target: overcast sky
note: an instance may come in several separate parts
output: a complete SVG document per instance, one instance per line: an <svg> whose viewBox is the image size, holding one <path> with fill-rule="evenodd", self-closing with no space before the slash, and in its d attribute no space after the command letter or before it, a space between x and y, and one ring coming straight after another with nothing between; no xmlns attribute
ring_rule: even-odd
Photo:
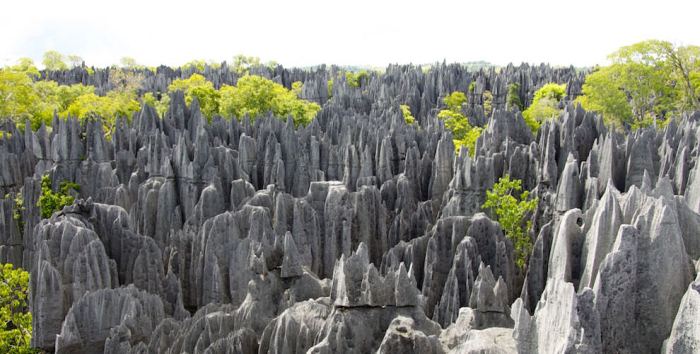
<svg viewBox="0 0 700 354"><path fill-rule="evenodd" d="M583 1L561 0L395 1L369 0L340 1L326 0L282 1L262 0L240 2L234 1L192 0L188 2L136 0L8 0L0 4L0 65L10 64L20 57L30 57L40 64L42 52L52 49L82 56L88 65L104 66L117 63L121 57L130 56L145 65L178 65L193 59L228 60L238 53L260 57L263 61L274 60L286 66L305 66L323 63L383 66L389 63L431 63L436 61L461 62L483 60L498 64L528 62L583 66L605 63L606 55L620 46L651 38L668 40L678 44L700 44L700 0L589 0Z"/></svg>

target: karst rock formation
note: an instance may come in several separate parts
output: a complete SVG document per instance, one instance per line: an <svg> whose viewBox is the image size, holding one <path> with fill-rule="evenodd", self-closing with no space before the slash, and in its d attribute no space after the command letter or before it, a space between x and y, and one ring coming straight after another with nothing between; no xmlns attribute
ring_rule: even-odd
<svg viewBox="0 0 700 354"><path fill-rule="evenodd" d="M321 103L322 109L309 126L295 128L290 117L204 118L196 101L186 106L183 94L174 94L163 118L147 105L130 119L120 118L110 131L98 120L54 119L52 127L20 131L8 124L9 136L0 140L0 188L4 194L19 192L24 205L20 224L14 216L15 199L7 195L0 203L0 261L13 263L30 271L30 307L33 317L32 346L55 353L690 353L700 351L700 279L695 265L700 257L700 112L688 113L661 128L645 128L625 133L606 127L601 117L569 102L559 117L546 122L534 135L516 110L506 106L507 83L518 82L524 104L536 88L549 81L567 83L569 98L579 94L583 76L572 68L523 65L469 72L457 65L441 64L426 72L415 66L389 66L382 75L372 73L359 89L351 86L329 66L307 70L278 68L253 71L288 86L294 81L304 81L301 97ZM513 244L482 208L487 191L505 173L520 180L540 202L532 218L534 246L524 273L515 265ZM455 151L451 134L435 116L442 97L456 90L469 93L468 115L474 124L488 124L471 157L465 149ZM48 174L55 187L64 180L80 184L75 203L43 220L36 205L42 176ZM62 83L80 82L108 90L108 70L89 75L78 69L43 74ZM168 83L189 73L162 67L144 77L142 91L166 91ZM216 86L237 81L237 76L225 66L204 73ZM485 114L480 99L485 89L493 93L493 113ZM417 119L414 125L405 123L398 104L408 104ZM327 80L336 77L331 93L327 91Z"/></svg>

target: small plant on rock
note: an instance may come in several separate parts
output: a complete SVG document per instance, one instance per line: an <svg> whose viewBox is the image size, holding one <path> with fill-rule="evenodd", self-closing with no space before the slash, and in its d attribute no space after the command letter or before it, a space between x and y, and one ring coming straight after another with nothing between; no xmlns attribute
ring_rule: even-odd
<svg viewBox="0 0 700 354"><path fill-rule="evenodd" d="M71 190L79 191L79 187L76 183L65 181L61 182L60 187L58 192L54 192L51 185L51 181L48 175L43 175L41 182L41 194L37 203L37 205L40 209L41 218L49 218L54 212L62 210L64 206L71 205L74 201L74 197L70 193Z"/></svg>
<svg viewBox="0 0 700 354"><path fill-rule="evenodd" d="M511 179L509 175L504 175L487 193L486 201L481 208L492 210L506 235L513 242L515 249L515 260L518 267L524 268L528 257L532 250L532 241L528 233L532 226L532 222L526 219L528 215L537 208L538 199L534 198L529 198L529 191L522 191L522 182L518 179Z"/></svg>

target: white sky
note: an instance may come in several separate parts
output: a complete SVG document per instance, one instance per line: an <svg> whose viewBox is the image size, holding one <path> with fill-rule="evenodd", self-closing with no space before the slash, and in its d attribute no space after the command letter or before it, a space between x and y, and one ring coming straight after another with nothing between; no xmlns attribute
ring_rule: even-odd
<svg viewBox="0 0 700 354"><path fill-rule="evenodd" d="M436 61L461 62L483 60L498 64L526 62L586 66L605 62L606 55L620 46L651 38L668 40L677 44L700 44L700 0L590 0L582 1L566 0L392 1L370 0L340 1L328 0L278 1L274 0L234 1L192 0L188 1L108 0L5 0L0 6L0 65L10 64L20 57L32 57L39 65L43 51L52 49L82 56L88 65L104 66L117 63L122 56L129 56L146 65L178 65L193 59L228 60L238 53L260 57L263 61L274 60L286 66L305 66L323 63L384 66L389 63L432 63Z"/></svg>

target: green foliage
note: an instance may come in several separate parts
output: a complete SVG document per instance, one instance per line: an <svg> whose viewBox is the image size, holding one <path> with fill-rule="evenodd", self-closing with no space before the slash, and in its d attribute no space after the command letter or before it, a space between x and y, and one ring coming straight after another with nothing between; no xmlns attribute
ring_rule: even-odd
<svg viewBox="0 0 700 354"><path fill-rule="evenodd" d="M456 151L460 150L463 145L468 148L470 155L474 156L475 153L476 141L483 131L482 127L475 127L470 124L468 119L462 112L462 105L467 102L466 95L462 92L456 91L443 98L443 102L447 109L440 110L437 117L445 122L445 127L451 131Z"/></svg>
<svg viewBox="0 0 700 354"><path fill-rule="evenodd" d="M159 117L163 117L169 107L170 101L170 96L166 94L162 95L160 99L157 99L151 92L147 92L142 98L142 105L149 105L155 108L157 113L158 113Z"/></svg>
<svg viewBox="0 0 700 354"><path fill-rule="evenodd" d="M17 65L11 67L8 69L15 71L23 72L29 76L33 78L37 78L41 75L39 71L31 58L19 58Z"/></svg>
<svg viewBox="0 0 700 354"><path fill-rule="evenodd" d="M192 60L182 65L182 69L185 70L191 70L199 72L203 72L204 71L207 64L204 60Z"/></svg>
<svg viewBox="0 0 700 354"><path fill-rule="evenodd" d="M400 108L404 117L405 122L410 125L414 124L415 120L414 116L412 114L409 106L404 104L400 105Z"/></svg>
<svg viewBox="0 0 700 354"><path fill-rule="evenodd" d="M527 124L533 132L538 132L537 131L544 120L557 117L560 113L559 105L566 95L566 84L547 83L535 92L532 103L522 114Z"/></svg>
<svg viewBox="0 0 700 354"><path fill-rule="evenodd" d="M240 76L249 74L250 68L262 65L261 64L260 59L254 56L247 56L239 54L233 58L233 65L232 69Z"/></svg>
<svg viewBox="0 0 700 354"><path fill-rule="evenodd" d="M136 60L132 57L122 57L120 60L120 65L122 68L133 69L143 68L143 66L139 65Z"/></svg>
<svg viewBox="0 0 700 354"><path fill-rule="evenodd" d="M528 233L532 226L531 220L526 220L527 216L537 208L538 200L535 198L529 199L529 191L525 191L521 193L522 187L522 182L517 179L511 180L509 175L504 175L487 193L486 201L481 208L492 210L504 231L507 237L513 242L515 250L516 264L523 269L530 254L532 249L532 240Z"/></svg>
<svg viewBox="0 0 700 354"><path fill-rule="evenodd" d="M296 81L292 83L291 87L291 91L297 96L299 96L300 95L302 90L303 84L301 81Z"/></svg>
<svg viewBox="0 0 700 354"><path fill-rule="evenodd" d="M23 234L24 226L24 221L21 213L25 210L24 205L24 200L20 191L16 193L9 193L5 195L5 199L11 198L13 199L14 205L12 211L12 216L16 223L21 234Z"/></svg>
<svg viewBox="0 0 700 354"><path fill-rule="evenodd" d="M483 106L484 112L487 117L491 115L493 108L492 109L493 96L491 92L487 90L483 92Z"/></svg>
<svg viewBox="0 0 700 354"><path fill-rule="evenodd" d="M463 146L467 148L469 152L470 156L474 156L476 147L477 140L481 135L483 131L488 127L482 127L475 126L467 130L467 132L462 139L453 139L453 143L456 151L460 151Z"/></svg>
<svg viewBox="0 0 700 354"><path fill-rule="evenodd" d="M674 88L676 97L673 103L675 109L682 111L700 109L700 103L696 86L693 82L693 76L700 74L700 46L674 46L671 42L656 40L648 40L620 48L617 52L610 55L610 59L615 63L624 65L637 64L654 69L654 73L663 77L662 82Z"/></svg>
<svg viewBox="0 0 700 354"><path fill-rule="evenodd" d="M37 108L40 102L40 97L33 88L33 80L30 72L19 71L14 68L4 68L0 70L0 118L10 118L15 119L18 123L31 118L41 110Z"/></svg>
<svg viewBox="0 0 700 354"><path fill-rule="evenodd" d="M95 119L98 117L102 118L106 136L110 138L116 122L116 118L120 116L130 119L134 113L140 109L139 102L134 99L132 95L114 91L110 91L106 96L99 96L93 93L89 93L78 96L66 109L61 115L64 116L72 116L83 120L88 119Z"/></svg>
<svg viewBox="0 0 700 354"><path fill-rule="evenodd" d="M0 118L11 118L20 128L24 128L24 121L29 118L32 129L38 129L42 123L50 126L55 112L61 117L73 116L83 119L96 116L103 117L108 134L118 114L129 117L140 108L136 99L136 90L142 77L136 74L116 69L110 71L110 81L114 87L106 96L96 96L94 87L79 84L69 85L58 85L55 81L34 80L38 72L30 60L23 60L16 66L0 69Z"/></svg>
<svg viewBox="0 0 700 354"><path fill-rule="evenodd" d="M235 116L240 118L247 114L252 118L270 112L279 117L284 117L291 115L296 126L304 126L310 123L320 109L319 104L299 99L300 85L293 85L293 90L288 90L283 86L268 79L255 75L246 75L239 79L236 86L224 85L220 91L221 98L220 103L220 114L225 117Z"/></svg>
<svg viewBox="0 0 700 354"><path fill-rule="evenodd" d="M700 46L675 46L669 42L654 40L649 40L623 47L610 55L611 65L600 69L588 75L583 86L583 95L578 100L585 109L601 112L607 123L616 126L627 126L635 128L651 125L665 125L669 116L685 111L700 109L700 101L698 95L699 86L697 79L700 75Z"/></svg>
<svg viewBox="0 0 700 354"><path fill-rule="evenodd" d="M74 198L70 193L71 190L78 191L80 186L72 182L65 181L61 182L60 187L58 192L54 192L51 185L51 181L48 175L43 175L41 182L41 194L36 205L40 208L40 214L42 218L50 218L53 213L61 210L66 206L73 204Z"/></svg>
<svg viewBox="0 0 700 354"><path fill-rule="evenodd" d="M332 78L327 81L327 90L329 99L331 97L332 97L333 90L333 86L334 82Z"/></svg>
<svg viewBox="0 0 700 354"><path fill-rule="evenodd" d="M17 354L24 353L34 353L37 351L29 347L32 333L32 316L28 309L27 301L28 293L29 273L19 268L14 269L12 264L7 263L0 265L0 352Z"/></svg>
<svg viewBox="0 0 700 354"><path fill-rule="evenodd" d="M347 72L345 73L346 81L348 85L355 88L360 87L368 80L369 75L367 71L365 70L361 70L357 72Z"/></svg>
<svg viewBox="0 0 700 354"><path fill-rule="evenodd" d="M579 96L576 101L580 103L587 110L596 111L602 114L604 119L608 124L619 127L623 123L631 121L632 115L632 109L624 91L618 86L620 71L615 65L601 68L588 75L582 87L582 91L583 95Z"/></svg>
<svg viewBox="0 0 700 354"><path fill-rule="evenodd" d="M523 104L520 98L519 92L520 90L520 85L517 83L511 83L508 87L506 102L507 108L510 109L516 108L522 112Z"/></svg>
<svg viewBox="0 0 700 354"><path fill-rule="evenodd" d="M69 68L65 61L65 57L60 53L54 50L51 50L44 53L42 63L44 65L45 69L50 71L65 70Z"/></svg>
<svg viewBox="0 0 700 354"><path fill-rule="evenodd" d="M197 98L202 113L205 117L210 118L219 111L219 105L221 97L221 93L215 89L212 83L207 81L205 77L199 74L193 74L187 79L178 79L173 81L168 88L168 92L182 91L185 95L185 99L188 106L192 102L194 98Z"/></svg>
<svg viewBox="0 0 700 354"><path fill-rule="evenodd" d="M468 87L468 91L469 93L473 93L475 90L476 83L477 82L474 81L470 82L470 83Z"/></svg>
<svg viewBox="0 0 700 354"><path fill-rule="evenodd" d="M453 112L461 112L463 103L464 105L467 101L467 97L464 93L459 91L456 91L443 98L443 102L447 108L449 110Z"/></svg>
<svg viewBox="0 0 700 354"><path fill-rule="evenodd" d="M66 58L71 67L75 68L76 67L80 67L83 63L84 62L83 58L77 55L68 55Z"/></svg>

